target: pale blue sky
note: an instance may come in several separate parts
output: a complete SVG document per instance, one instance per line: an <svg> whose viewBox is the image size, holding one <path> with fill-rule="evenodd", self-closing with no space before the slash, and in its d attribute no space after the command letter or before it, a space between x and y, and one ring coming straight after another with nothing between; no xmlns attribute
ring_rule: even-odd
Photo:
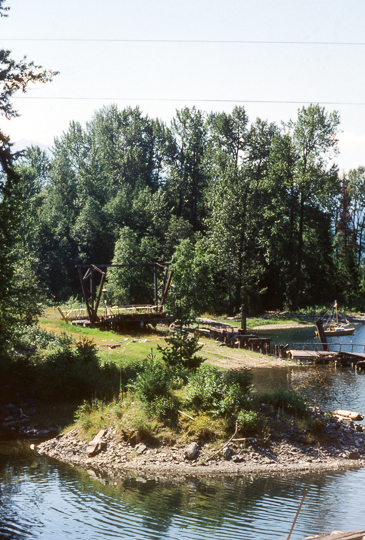
<svg viewBox="0 0 365 540"><path fill-rule="evenodd" d="M234 103L197 101L202 100L275 100L299 102L295 104L245 103L251 121L258 117L279 123L296 117L297 108L306 102L365 102L365 4L364 0L301 1L297 0L194 0L85 0L8 0L9 17L0 19L0 47L11 49L13 58L20 59L24 53L36 63L61 72L52 83L34 89L26 95L33 97L67 97L100 98L89 100L68 100L18 99L14 102L22 115L19 119L8 121L0 117L2 128L15 141L24 138L48 145L67 128L71 119L84 123L91 119L93 112L105 105L116 102L119 107L140 105L142 112L169 122L177 108L195 105L204 110L232 110ZM337 163L346 170L365 164L365 105L339 105L326 105L327 110L337 109L341 115L340 154ZM37 39L128 39L282 41L356 42L364 45L237 44L221 43L171 43L27 41ZM180 100L175 102L141 101L148 98Z"/></svg>

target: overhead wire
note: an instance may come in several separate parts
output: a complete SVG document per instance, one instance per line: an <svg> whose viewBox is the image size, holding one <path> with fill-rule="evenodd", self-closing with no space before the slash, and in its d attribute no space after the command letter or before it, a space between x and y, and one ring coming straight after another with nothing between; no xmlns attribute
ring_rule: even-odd
<svg viewBox="0 0 365 540"><path fill-rule="evenodd" d="M67 42L109 42L132 43L169 43L192 44L245 44L292 45L308 45L353 46L364 46L365 42L346 42L324 41L289 41L267 40L204 40L182 39L130 39L126 38L118 39L110 38L106 39L102 38L2 38L1 41L28 41Z"/></svg>
<svg viewBox="0 0 365 540"><path fill-rule="evenodd" d="M203 98L199 99L169 98L151 98L129 97L74 97L70 96L66 97L58 96L15 96L11 99L46 100L76 100L95 101L99 100L118 101L143 101L166 102L185 102L189 103L200 102L213 102L236 103L288 104L300 104L307 105L311 104L332 105L346 105L361 106L365 105L365 102L351 102L329 101L314 100L310 101L284 100L261 100L239 99L207 99Z"/></svg>
<svg viewBox="0 0 365 540"><path fill-rule="evenodd" d="M107 39L97 38L5 38L0 41L64 42L99 42L112 43L116 42L125 43L165 43L188 44L232 44L283 45L348 46L364 46L365 42L344 42L322 41L295 41L255 40L206 40L162 39L115 39L111 38ZM143 101L166 102L185 102L190 103L194 102L241 103L284 104L301 104L305 105L315 103L326 105L335 105L364 106L365 102L318 101L318 100L307 101L287 100L264 100L236 99L194 99L172 98L150 98L128 97L75 97L69 96L49 97L29 96L17 96L12 99L54 100L76 100L95 101L99 100L120 101Z"/></svg>

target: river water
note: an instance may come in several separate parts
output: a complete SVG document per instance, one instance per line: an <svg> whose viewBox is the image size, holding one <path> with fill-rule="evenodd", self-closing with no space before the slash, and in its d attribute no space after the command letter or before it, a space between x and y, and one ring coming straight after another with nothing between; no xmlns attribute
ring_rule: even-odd
<svg viewBox="0 0 365 540"><path fill-rule="evenodd" d="M97 477L94 471L82 471L39 455L29 449L30 441L2 441L0 445L0 539L23 540L34 539L57 540L95 540L132 538L140 540L161 539L198 540L211 539L278 540L287 537L305 488L308 492L291 539L299 540L309 535L336 530L350 530L365 527L365 468L311 475L228 478L219 479L187 477L182 481L170 481L159 478L130 477L120 478ZM254 385L261 391L281 385L301 387L315 400L324 407L348 408L365 412L365 373L347 369L291 367L254 371ZM358 343L365 343L365 327L359 327L352 339ZM298 338L286 333L287 340Z"/></svg>

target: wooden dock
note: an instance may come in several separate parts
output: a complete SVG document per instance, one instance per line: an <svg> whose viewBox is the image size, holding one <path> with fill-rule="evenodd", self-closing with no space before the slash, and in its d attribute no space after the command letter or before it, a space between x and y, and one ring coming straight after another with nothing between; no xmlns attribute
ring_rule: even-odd
<svg viewBox="0 0 365 540"><path fill-rule="evenodd" d="M270 346L271 338L266 338L260 337L255 334L247 334L241 329L227 325L222 325L221 327L215 326L210 326L209 331L209 338L223 343L229 347L234 348L248 349L252 351L259 352L263 354L270 354Z"/></svg>
<svg viewBox="0 0 365 540"><path fill-rule="evenodd" d="M365 354L361 353L341 351L306 350L296 349L289 349L288 353L290 358L298 362L306 362L316 364L332 364L340 366L356 366L361 368L365 367Z"/></svg>

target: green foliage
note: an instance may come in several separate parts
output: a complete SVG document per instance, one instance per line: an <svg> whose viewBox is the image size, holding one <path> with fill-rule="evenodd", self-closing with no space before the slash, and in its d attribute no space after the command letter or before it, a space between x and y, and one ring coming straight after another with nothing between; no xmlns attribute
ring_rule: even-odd
<svg viewBox="0 0 365 540"><path fill-rule="evenodd" d="M186 388L186 407L190 408L196 411L208 411L214 415L223 415L236 413L242 408L250 407L249 391L251 383L247 384L246 374L241 376L234 372L228 371L223 373L209 365L202 365L190 380Z"/></svg>
<svg viewBox="0 0 365 540"><path fill-rule="evenodd" d="M18 325L15 329L13 337L15 346L20 348L25 347L38 349L53 349L65 346L70 346L73 342L73 338L65 333L59 334L48 332L38 327L37 325L23 326Z"/></svg>
<svg viewBox="0 0 365 540"><path fill-rule="evenodd" d="M183 370L194 371L204 362L204 357L197 355L196 353L201 350L203 346L198 344L198 337L194 336L189 337L189 330L184 328L180 329L176 328L173 332L171 336L166 338L167 347L163 348L158 345L157 349L161 354L163 360L169 368L180 368ZM179 369L174 371L179 374Z"/></svg>
<svg viewBox="0 0 365 540"><path fill-rule="evenodd" d="M11 348L13 326L17 324L31 324L39 314L39 295L30 264L29 247L20 244L22 225L22 216L26 215L26 202L28 193L25 192L21 176L15 169L15 162L19 155L12 152L12 144L9 137L0 130L0 263L2 270L2 276L0 286L0 356L8 355ZM14 61L9 50L0 49L0 115L10 119L20 115L14 108L11 101L15 93L20 90L26 92L30 83L43 83L51 81L56 72L44 70L32 62L28 62L25 57L18 62ZM0 7L0 16L6 16L7 8Z"/></svg>
<svg viewBox="0 0 365 540"><path fill-rule="evenodd" d="M242 435L247 436L251 435L262 425L262 420L257 412L253 411L240 410L237 416L237 422L239 426L239 430Z"/></svg>
<svg viewBox="0 0 365 540"><path fill-rule="evenodd" d="M244 395L249 395L252 388L252 374L249 368L244 367L237 369L231 369L223 373L223 377L225 382L228 386L234 384L238 385Z"/></svg>
<svg viewBox="0 0 365 540"><path fill-rule="evenodd" d="M189 422L185 427L187 437L195 441L199 439L202 443L215 440L220 440L227 437L227 434L231 432L232 427L231 422L224 417L213 417L208 413L199 413L195 416L193 421L189 420Z"/></svg>
<svg viewBox="0 0 365 540"><path fill-rule="evenodd" d="M24 347L26 342L31 346L46 347L29 356L20 356L8 359L0 364L0 376L6 378L10 383L15 382L20 391L27 395L50 401L62 401L72 399L89 399L93 396L111 397L118 393L119 383L119 371L114 365L108 364L101 365L94 344L85 338L77 342L64 335L58 336L48 335L31 327L27 333L21 337Z"/></svg>
<svg viewBox="0 0 365 540"><path fill-rule="evenodd" d="M135 393L137 398L143 402L152 403L157 397L166 397L170 395L169 386L169 376L163 363L155 358L155 357L152 353L144 362L144 368L142 372L138 374L135 381L129 385Z"/></svg>
<svg viewBox="0 0 365 540"><path fill-rule="evenodd" d="M167 422L176 424L178 419L178 414L179 402L177 399L170 396L158 396L149 404L148 409L149 412L160 420L166 423Z"/></svg>
<svg viewBox="0 0 365 540"><path fill-rule="evenodd" d="M122 305L148 303L153 301L153 279L150 267L132 267L126 266L119 268L111 268L108 274L108 295L112 304ZM138 264L151 262L152 257L149 257L148 250L143 250L137 233L133 231L128 227L125 227L121 230L119 238L115 245L114 257L112 263L121 265Z"/></svg>
<svg viewBox="0 0 365 540"><path fill-rule="evenodd" d="M97 392L112 394L117 392L119 375L117 368L106 367L102 367L99 362L94 344L86 339L85 338L73 345L69 344L65 344L57 349L49 352L44 358L42 363L38 365L39 378L37 382L42 389L41 393L48 399L63 399L88 397Z"/></svg>
<svg viewBox="0 0 365 540"><path fill-rule="evenodd" d="M210 249L209 244L197 234L194 240L189 238L182 240L175 250L172 260L171 267L174 271L173 282L173 287L168 296L167 305L170 312L179 320L188 321L207 311L214 311L219 306L220 292L221 288L216 275L216 256Z"/></svg>
<svg viewBox="0 0 365 540"><path fill-rule="evenodd" d="M300 393L293 390L288 390L283 388L279 388L274 391L263 394L259 396L260 403L261 402L272 407L279 412L285 412L291 415L295 415L304 417L308 415L308 406L306 400Z"/></svg>
<svg viewBox="0 0 365 540"><path fill-rule="evenodd" d="M351 232L352 246L342 258L344 237L339 234L338 211L342 197L337 168L330 163L337 150L338 115L314 104L299 110L297 117L281 128L272 123L258 119L250 123L244 107L235 107L231 113L217 112L209 115L194 108L177 111L170 127L131 108L105 107L96 112L85 128L72 121L68 130L55 140L53 156L49 158L37 147L29 149L14 168L9 141L4 140L4 175L10 179L0 207L0 232L2 244L2 267L7 270L4 282L15 294L1 294L1 339L9 349L10 316L22 317L29 324L38 314L39 290L54 302L81 292L74 262L118 264L169 262L174 271L173 280L166 303L167 311L180 320L190 320L204 312L235 314L243 302L251 315L269 309L330 302L334 296L359 307L365 296L363 259L364 241L364 170L351 171L346 182L348 193L347 231ZM108 304L154 304L153 275L148 266L130 268L110 268L107 274ZM21 216L22 228L17 227Z"/></svg>

